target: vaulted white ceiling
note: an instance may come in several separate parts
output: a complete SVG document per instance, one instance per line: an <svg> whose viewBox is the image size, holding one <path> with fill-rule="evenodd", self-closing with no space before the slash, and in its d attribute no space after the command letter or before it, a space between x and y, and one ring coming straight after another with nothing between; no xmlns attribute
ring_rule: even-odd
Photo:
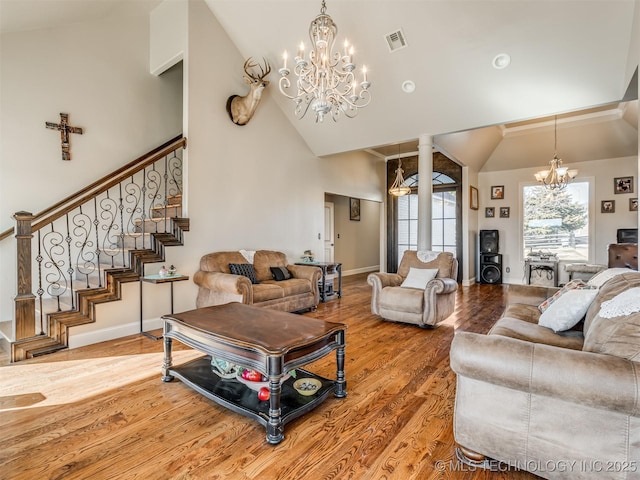
<svg viewBox="0 0 640 480"><path fill-rule="evenodd" d="M510 150L503 131L498 125L618 102L623 98L637 64L638 46L632 43L637 4L634 0L544 1L506 0L392 1L327 0L327 11L339 27L337 46L346 38L355 45L357 65L367 64L373 101L354 118L316 124L312 115L300 120L293 116L293 104L277 90L278 68L283 50L293 51L303 39L308 46L308 25L320 10L321 0L286 1L205 0L243 56L266 57L274 66L269 93L275 99L312 150L319 155L362 149L416 139L422 134L432 134L460 163L470 164L475 151L481 166L498 149ZM409 46L391 53L384 35L401 28ZM492 59L501 52L511 55L511 65L499 71L492 66ZM404 80L414 80L417 89L411 94L404 93L401 87ZM480 142L469 151L458 146L463 140ZM618 119L620 129L628 130L629 123ZM494 164L504 164L497 151ZM468 131L493 125L493 130ZM545 132L538 132L539 140L543 144ZM448 138L452 132L465 132Z"/></svg>
<svg viewBox="0 0 640 480"><path fill-rule="evenodd" d="M243 56L264 57L272 64L271 83L266 92L279 105L314 153L320 156L355 150L385 152L384 146L402 143L409 151L422 133L433 135L437 148L462 164L481 170L497 170L540 165L553 154L553 114L580 112L558 119L558 151L566 162L637 155L637 102L620 103L629 87L640 56L640 0L377 0L327 0L327 10L338 26L338 46L346 39L355 45L356 64L367 65L373 100L356 118L317 124L311 114L300 121L293 114L293 103L278 92L277 80L283 50L293 52L301 40L308 44L308 24L319 13L322 0L204 0ZM56 26L117 14L121 6L134 0L77 1L73 0L0 0L0 16L3 32ZM391 53L385 35L402 28L409 46ZM501 71L492 67L492 59L501 52L511 55L511 65ZM142 10L153 8L160 0L135 0ZM404 93L400 85L410 79L417 85L414 93ZM240 80L242 62L220 68L237 68ZM530 125L512 125L523 120L536 120ZM581 112L586 109L605 105L603 110ZM211 45L212 61L216 59L216 45ZM638 89L632 90L631 97L636 98Z"/></svg>

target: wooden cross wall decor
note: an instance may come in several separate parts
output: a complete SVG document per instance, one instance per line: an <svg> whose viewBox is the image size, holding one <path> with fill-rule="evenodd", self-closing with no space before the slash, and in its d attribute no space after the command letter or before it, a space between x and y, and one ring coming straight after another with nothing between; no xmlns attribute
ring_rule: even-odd
<svg viewBox="0 0 640 480"><path fill-rule="evenodd" d="M59 125L52 122L46 122L46 127L50 129L59 130L61 137L62 160L71 160L70 147L69 133L83 134L83 129L79 127L73 127L68 124L68 119L69 115L65 113L60 113L61 120Z"/></svg>

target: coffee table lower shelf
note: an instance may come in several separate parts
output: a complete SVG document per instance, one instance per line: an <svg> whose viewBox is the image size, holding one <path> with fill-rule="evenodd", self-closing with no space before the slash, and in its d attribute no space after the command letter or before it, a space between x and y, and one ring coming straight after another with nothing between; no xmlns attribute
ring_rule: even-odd
<svg viewBox="0 0 640 480"><path fill-rule="evenodd" d="M225 379L212 372L210 356L204 356L182 365L172 367L169 371L170 376L175 376L184 383L211 400L235 412L251 418L266 426L269 421L269 401L260 401L256 392L235 379ZM300 368L296 370L296 378L290 377L282 383L280 400L281 416L283 425L308 412L321 403L330 393L334 392L336 382L319 376ZM321 386L315 394L309 396L305 396L298 393L293 386L296 379L310 377L321 381Z"/></svg>

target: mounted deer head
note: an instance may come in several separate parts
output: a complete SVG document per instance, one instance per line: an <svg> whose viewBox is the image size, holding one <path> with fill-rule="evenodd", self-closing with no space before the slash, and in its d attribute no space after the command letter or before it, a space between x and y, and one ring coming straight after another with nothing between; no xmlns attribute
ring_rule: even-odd
<svg viewBox="0 0 640 480"><path fill-rule="evenodd" d="M226 107L230 117L235 124L240 125L246 125L254 114L264 89L270 82L263 79L270 73L271 68L266 59L263 58L264 62L264 68L256 63L252 63L251 57L244 63L244 69L245 73L244 77L245 81L250 87L249 93L245 96L232 95L228 98ZM259 74L252 70L257 67L261 70Z"/></svg>

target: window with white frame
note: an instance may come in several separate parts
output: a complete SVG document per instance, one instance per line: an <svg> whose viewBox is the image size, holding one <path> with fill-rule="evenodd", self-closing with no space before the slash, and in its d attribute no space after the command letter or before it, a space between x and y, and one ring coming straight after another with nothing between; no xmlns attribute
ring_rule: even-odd
<svg viewBox="0 0 640 480"><path fill-rule="evenodd" d="M582 261L586 263L589 259L589 192L590 186L588 181L577 181L569 184L562 190L551 190L541 185L523 186L523 235L524 257L533 252L553 253L558 255L559 260Z"/></svg>

